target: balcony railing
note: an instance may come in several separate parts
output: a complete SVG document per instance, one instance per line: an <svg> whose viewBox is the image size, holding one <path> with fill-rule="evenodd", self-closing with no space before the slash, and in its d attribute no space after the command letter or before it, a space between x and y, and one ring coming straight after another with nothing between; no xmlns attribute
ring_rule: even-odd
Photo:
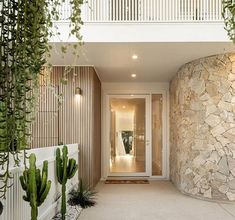
<svg viewBox="0 0 235 220"><path fill-rule="evenodd" d="M222 21L221 10L222 12L222 0L89 0L84 5L82 9L82 17L84 22L211 22ZM71 12L71 8L69 2L71 0L66 0L60 8L61 20L65 20L69 17Z"/></svg>

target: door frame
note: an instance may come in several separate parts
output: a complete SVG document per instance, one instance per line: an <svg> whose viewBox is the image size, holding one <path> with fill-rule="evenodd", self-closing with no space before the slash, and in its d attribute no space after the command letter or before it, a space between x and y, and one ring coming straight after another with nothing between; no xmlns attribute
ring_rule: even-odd
<svg viewBox="0 0 235 220"><path fill-rule="evenodd" d="M109 168L108 171L108 177L113 176L118 177L122 176L122 177L126 176L129 177L142 176L140 177L146 176L150 176L151 169L150 165L151 159L151 120L150 95L141 94L143 95L135 94L130 95L132 94L126 95L122 94L119 94L115 95L108 95L108 103L107 113L106 115L108 124L107 125L107 131L109 135L109 140L107 141L107 145L109 145L109 151L110 149L110 126L111 122L110 105L110 99L113 98L133 99L134 98L141 98L145 99L145 117L146 115L145 124L145 140L146 138L145 145L145 172L127 172L120 172L114 173L116 172L111 172ZM109 162L111 159L111 154L109 153Z"/></svg>
<svg viewBox="0 0 235 220"><path fill-rule="evenodd" d="M104 89L102 92L102 104L103 102L102 109L102 179L104 180L109 177L110 156L109 133L109 129L110 123L108 119L107 115L109 115L109 97L112 95L131 95L129 94L136 95L148 95L151 97L152 94L161 94L163 99L162 120L162 144L163 142L162 159L163 159L162 166L163 171L161 176L152 176L152 152L151 152L149 176L146 178L153 179L160 179L169 180L169 90L167 85L165 89L147 89L139 90L135 89L131 90L111 89ZM152 114L150 114L150 124L152 121ZM152 111L152 104L150 100L150 108ZM152 143L152 132L150 132L151 136L150 140ZM152 151L152 144L150 148ZM144 84L148 86L148 83Z"/></svg>

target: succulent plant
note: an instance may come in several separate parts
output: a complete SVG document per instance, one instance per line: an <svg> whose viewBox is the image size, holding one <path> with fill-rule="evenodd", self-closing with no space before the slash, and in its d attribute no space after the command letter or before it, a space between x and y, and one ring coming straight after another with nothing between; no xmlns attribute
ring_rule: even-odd
<svg viewBox="0 0 235 220"><path fill-rule="evenodd" d="M56 151L56 163L57 177L58 181L62 186L62 193L61 212L62 220L65 220L66 208L66 186L67 180L72 178L75 174L78 168L78 165L76 164L76 160L72 158L68 159L68 150L67 146L64 146L62 150L62 156L59 147Z"/></svg>
<svg viewBox="0 0 235 220"><path fill-rule="evenodd" d="M42 204L45 200L48 194L51 187L51 182L48 178L48 161L44 161L43 163L42 174L40 170L41 169L37 169L36 164L36 158L35 154L31 154L29 158L29 168L28 168L24 171L22 176L20 176L20 182L23 189L26 193L23 197L24 200L30 203L31 209L31 220L36 220L38 215L38 207L42 205Z"/></svg>
<svg viewBox="0 0 235 220"><path fill-rule="evenodd" d="M97 192L94 191L89 189L89 187L88 187L83 183L82 179L80 179L78 188L77 189L73 189L70 193L70 197L69 201L68 201L71 206L76 206L80 205L82 208L86 208L91 207L95 205L96 205L96 200L95 202Z"/></svg>

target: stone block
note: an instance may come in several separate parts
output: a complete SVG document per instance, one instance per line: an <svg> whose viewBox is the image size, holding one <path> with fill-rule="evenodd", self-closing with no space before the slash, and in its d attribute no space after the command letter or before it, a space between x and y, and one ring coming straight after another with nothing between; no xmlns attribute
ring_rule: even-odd
<svg viewBox="0 0 235 220"><path fill-rule="evenodd" d="M211 188L209 189L208 190L204 192L203 196L206 198L212 198Z"/></svg>
<svg viewBox="0 0 235 220"><path fill-rule="evenodd" d="M224 194L226 194L228 192L229 188L229 186L227 185L222 185L219 187L219 191Z"/></svg>
<svg viewBox="0 0 235 220"><path fill-rule="evenodd" d="M227 192L226 194L227 198L231 201L234 201L235 199L235 193Z"/></svg>
<svg viewBox="0 0 235 220"><path fill-rule="evenodd" d="M222 134L226 131L222 125L220 124L218 125L211 130L211 134L215 137L218 136Z"/></svg>
<svg viewBox="0 0 235 220"><path fill-rule="evenodd" d="M226 156L223 156L219 162L218 164L219 168L218 171L223 174L228 176L229 174L229 169L228 165L227 158Z"/></svg>
<svg viewBox="0 0 235 220"><path fill-rule="evenodd" d="M212 114L208 116L205 120L205 121L209 126L214 127L218 125L221 121L220 117Z"/></svg>

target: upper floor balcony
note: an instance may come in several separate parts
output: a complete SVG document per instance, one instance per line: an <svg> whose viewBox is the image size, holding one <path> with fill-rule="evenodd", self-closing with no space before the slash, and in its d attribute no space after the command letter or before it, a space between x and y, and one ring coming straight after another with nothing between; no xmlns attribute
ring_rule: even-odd
<svg viewBox="0 0 235 220"><path fill-rule="evenodd" d="M82 31L85 42L192 42L196 41L213 42L223 42L228 40L224 27L222 15L222 0L87 0L82 9L82 17L84 24ZM62 33L62 38L66 33L66 28L68 28L68 19L71 13L70 0L65 0L60 9L60 21L57 21ZM72 37L69 41L73 41Z"/></svg>
<svg viewBox="0 0 235 220"><path fill-rule="evenodd" d="M103 22L114 23L139 23L174 22L222 22L222 5L221 0L94 0L88 0L84 5L82 12L83 12L83 19L85 23L99 23ZM61 20L67 20L71 13L70 0L66 0L63 4L60 9Z"/></svg>

